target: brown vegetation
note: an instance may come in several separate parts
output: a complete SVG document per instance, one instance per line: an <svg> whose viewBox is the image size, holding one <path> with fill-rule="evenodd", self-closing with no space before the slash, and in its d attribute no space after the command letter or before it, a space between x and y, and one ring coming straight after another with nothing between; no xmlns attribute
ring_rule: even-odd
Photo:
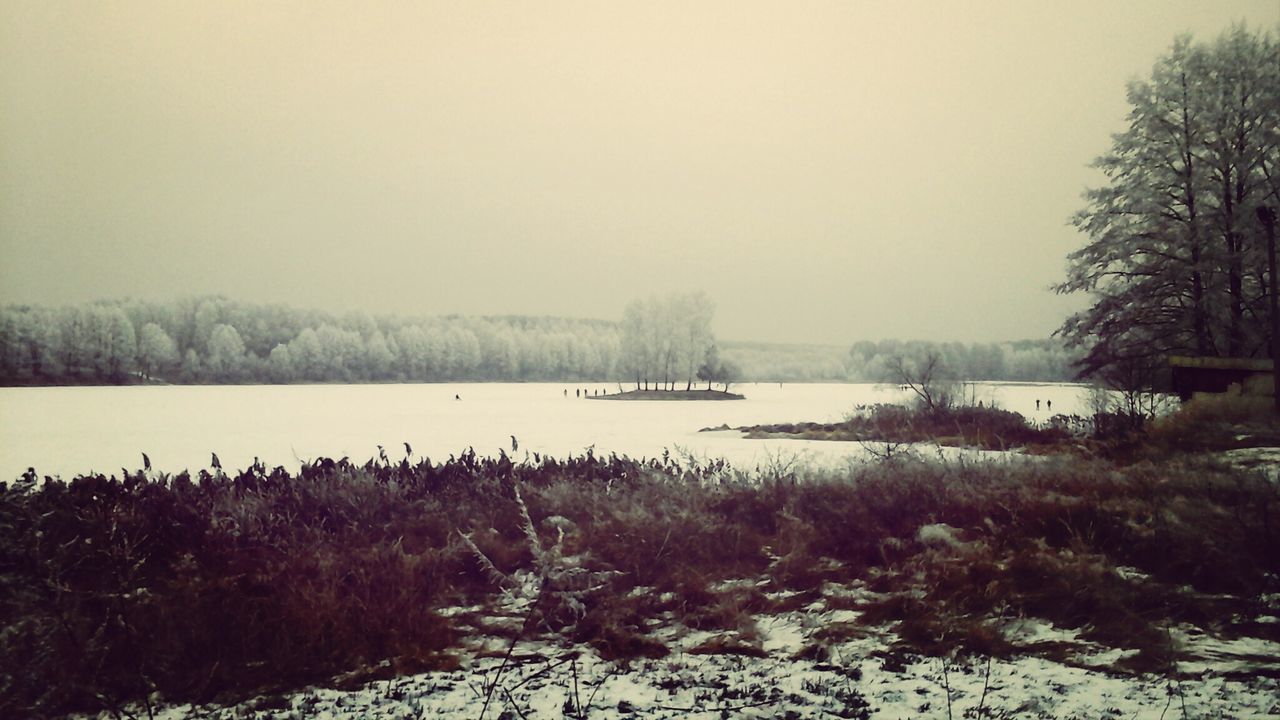
<svg viewBox="0 0 1280 720"><path fill-rule="evenodd" d="M810 422L761 425L738 428L752 438L789 437L799 439L848 441L874 441L903 443L932 442L942 445L997 450L1003 450L1031 445L1058 445L1070 441L1070 435L1064 428L1054 425L1044 428L1030 426L1021 414L1000 409L965 406L946 407L938 404L934 409L910 408L897 405L881 404L861 408L841 423L816 423Z"/></svg>
<svg viewBox="0 0 1280 720"><path fill-rule="evenodd" d="M0 491L0 715L17 716L114 707L158 693L173 701L225 699L389 666L399 673L449 665L475 619L442 610L461 605L491 606L520 582L537 593L519 634L550 633L593 646L607 658L658 657L668 651L657 630L672 623L713 633L698 651L759 654L755 617L825 598L824 587L858 585L875 592L848 601L864 627L890 627L906 652L1020 652L1000 631L1008 617L1041 617L1104 645L1134 649L1133 669L1161 667L1176 651L1166 639L1169 624L1187 622L1213 631L1230 616L1244 622L1272 612L1259 598L1277 592L1280 490L1260 475L1226 471L1205 463L1117 467L1102 461L1048 459L1034 463L875 463L840 473L738 473L728 468L591 456L523 463L466 455L442 464L315 462L298 473L247 471L237 475L82 477L70 481L26 479Z"/></svg>

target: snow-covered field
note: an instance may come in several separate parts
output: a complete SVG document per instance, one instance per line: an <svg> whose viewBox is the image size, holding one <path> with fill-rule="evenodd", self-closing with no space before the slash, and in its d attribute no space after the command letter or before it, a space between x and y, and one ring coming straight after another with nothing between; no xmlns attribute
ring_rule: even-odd
<svg viewBox="0 0 1280 720"><path fill-rule="evenodd" d="M1023 718L1158 718L1171 717L1260 718L1280 716L1280 683L1273 677L1226 677L1208 668L1192 678L1134 677L1110 673L1104 668L1073 667L1034 657L992 661L878 657L879 642L870 639L842 645L830 663L788 659L784 653L765 658L724 655L677 654L624 667L598 659L590 650L523 642L515 652L516 661L506 668L484 716L494 718L674 718L697 714L728 717L849 718L994 717ZM353 690L313 688L287 696L256 700L230 707L180 705L159 709L158 718L210 717L215 718L481 718L488 687L502 661L491 657L475 661L464 669L376 681ZM806 621L802 618L778 618L769 623L769 637L794 634ZM1276 655L1273 644L1253 649Z"/></svg>
<svg viewBox="0 0 1280 720"><path fill-rule="evenodd" d="M683 655L637 664L624 671L587 653L533 644L521 647L520 664L506 670L504 684L515 689L492 699L484 718L676 718L692 716L763 718L859 718L888 719L973 717L1078 719L1239 718L1268 718L1280 715L1280 684L1274 679L1229 679L1211 674L1179 682L1153 677L1135 679L1029 658L1008 661L944 663L940 660L910 660L900 668L886 668L886 662L853 649L837 664L724 656ZM160 709L157 718L209 717L214 718L480 718L485 706L485 683L501 661L489 659L464 670L377 681L356 690L311 689L285 697L254 701L230 708L177 706Z"/></svg>
<svg viewBox="0 0 1280 720"><path fill-rule="evenodd" d="M572 646L548 636L514 643L504 637L474 635L457 669L374 681L352 687L352 677L332 683L348 689L313 688L281 696L261 697L233 706L164 706L154 709L157 718L385 719L430 718L675 718L700 716L730 718L1079 718L1266 718L1280 715L1280 644L1256 639L1218 640L1180 631L1172 634L1189 658L1161 675L1134 676L1108 670L1126 651L1096 646L1037 620L1011 620L1001 632L1022 651L1011 659L929 658L895 651L892 630L858 626L856 610L830 609L823 600L799 610L758 617L748 643L764 656L690 652L721 633L687 630L675 624L655 630L673 651L664 658L620 664L602 660L589 648ZM488 627L519 627L528 601L499 608L453 608L450 615L484 617ZM828 598L866 591L828 587ZM811 652L821 631L823 652ZM1051 647L1056 661L1043 657Z"/></svg>

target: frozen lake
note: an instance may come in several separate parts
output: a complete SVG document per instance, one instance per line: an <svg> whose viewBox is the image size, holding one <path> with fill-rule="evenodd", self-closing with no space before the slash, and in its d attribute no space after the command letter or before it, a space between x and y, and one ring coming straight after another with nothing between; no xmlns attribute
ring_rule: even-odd
<svg viewBox="0 0 1280 720"><path fill-rule="evenodd" d="M862 384L743 384L732 387L748 399L719 402L587 401L574 397L574 386L559 384L492 384L291 385L287 386L157 386L0 388L0 479L15 479L30 465L41 475L71 476L92 471L110 474L142 466L141 452L148 453L156 469L168 472L209 467L210 453L217 452L226 470L247 467L257 455L266 465L295 469L300 461L326 456L364 462L383 444L394 461L404 456L403 442L411 443L415 454L442 460L471 446L483 455L511 449L511 435L519 439L518 459L527 451L562 456L581 453L593 445L596 453L654 457L668 448L702 457L724 457L739 466L752 467L771 458L801 455L817 462L839 462L865 452L855 443L784 440L743 440L735 433L698 433L699 428L802 421L839 422L855 405L908 400L908 394L893 386ZM1087 385L980 383L967 386L966 394L1038 421L1058 413L1088 414L1092 392ZM580 388L617 391L617 385L584 385ZM1053 402L1052 413L1044 402L1037 411L1036 399Z"/></svg>

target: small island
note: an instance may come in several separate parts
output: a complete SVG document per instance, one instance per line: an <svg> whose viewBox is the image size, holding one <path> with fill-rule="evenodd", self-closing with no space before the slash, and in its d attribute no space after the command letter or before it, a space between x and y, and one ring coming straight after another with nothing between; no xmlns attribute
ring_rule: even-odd
<svg viewBox="0 0 1280 720"><path fill-rule="evenodd" d="M746 399L743 395L720 390L703 389L689 390L632 390L608 395L588 396L588 400L655 400L659 401L740 400Z"/></svg>
<svg viewBox="0 0 1280 720"><path fill-rule="evenodd" d="M735 363L721 358L711 328L714 305L704 292L684 293L633 301L625 308L621 324L619 374L635 384L632 390L624 391L620 383L616 394L587 395L587 399L682 401L713 400L743 400L745 396L728 392L730 386L741 378L741 371ZM695 389L695 383L706 383L705 389Z"/></svg>

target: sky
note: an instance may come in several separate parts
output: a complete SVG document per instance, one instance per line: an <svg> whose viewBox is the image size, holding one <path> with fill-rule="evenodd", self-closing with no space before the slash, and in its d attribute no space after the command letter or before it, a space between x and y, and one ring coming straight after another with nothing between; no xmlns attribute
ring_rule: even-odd
<svg viewBox="0 0 1280 720"><path fill-rule="evenodd" d="M1143 77L1180 32L1208 40L1242 19L1253 29L1280 27L1280 0L1001 2L318 2L86 2L0 0L0 303L69 304L124 296L160 300L207 294L335 311L553 315L618 319L628 301L656 293L705 290L717 305L715 329L721 339L838 344L889 337L983 342L1046 336L1087 299L1051 293L1083 237L1068 224L1085 188L1102 180L1088 165L1124 127L1126 82Z"/></svg>

